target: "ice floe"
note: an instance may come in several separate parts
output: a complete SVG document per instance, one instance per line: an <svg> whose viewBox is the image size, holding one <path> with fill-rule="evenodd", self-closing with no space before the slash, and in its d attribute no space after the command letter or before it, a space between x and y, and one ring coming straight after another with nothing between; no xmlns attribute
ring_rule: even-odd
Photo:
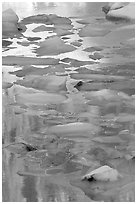
<svg viewBox="0 0 137 204"><path fill-rule="evenodd" d="M64 43L63 39L62 41L58 36L55 36L47 38L44 42L40 42L39 45L40 47L36 49L36 51L34 52L36 52L38 56L51 55L58 55L62 53L70 52L75 50L76 48L70 45Z"/></svg>

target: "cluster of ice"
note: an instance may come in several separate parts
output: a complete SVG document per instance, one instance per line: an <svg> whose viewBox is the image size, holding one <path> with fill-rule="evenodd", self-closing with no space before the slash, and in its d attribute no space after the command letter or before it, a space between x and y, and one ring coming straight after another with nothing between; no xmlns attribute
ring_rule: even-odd
<svg viewBox="0 0 137 204"><path fill-rule="evenodd" d="M135 18L135 3L133 2L116 2L114 3L110 3L102 8L102 10L106 13L106 17L111 20L116 20L123 19L127 20L125 19L134 20Z"/></svg>
<svg viewBox="0 0 137 204"><path fill-rule="evenodd" d="M22 31L25 31L26 27L22 24L18 23L19 19L15 12L11 9L8 9L2 12L2 34L3 38L10 37L14 37L16 34L16 36L20 36Z"/></svg>

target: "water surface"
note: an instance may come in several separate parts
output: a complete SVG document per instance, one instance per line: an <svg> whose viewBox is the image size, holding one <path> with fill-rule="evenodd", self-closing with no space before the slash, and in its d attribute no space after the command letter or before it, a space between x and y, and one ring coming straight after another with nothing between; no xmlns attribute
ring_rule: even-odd
<svg viewBox="0 0 137 204"><path fill-rule="evenodd" d="M22 36L11 37L3 38L3 67L2 71L3 77L3 89L2 93L3 101L3 135L2 139L3 145L3 202L71 202L118 201L126 202L134 201L134 128L135 124L134 115L135 107L134 103L135 97L135 93L134 78L135 74L134 41L135 32L133 23L125 22L111 22L106 20L104 14L101 9L106 3L81 2L69 3L65 2L57 3L33 2L19 3L3 3L3 9L12 8L17 14L22 22L26 24L27 29ZM87 172L98 168L106 165L118 171L121 176L117 181L109 182L82 180L82 176L86 175ZM64 19L60 19L58 24L55 17L53 25L46 25L48 29L54 27L59 30L34 32L33 30L39 26L44 25L42 18L39 23L31 18L26 20L23 18L39 14L55 14L62 17L67 17L66 21L71 20L72 29L66 28L69 24L64 24L60 22ZM68 31L73 33L69 34L61 34ZM40 58L37 63L34 58ZM86 32L84 26L88 26ZM12 59L7 57L12 55ZM44 41L50 38L50 41ZM21 59L17 57L24 57ZM46 61L48 57L50 60Z"/></svg>

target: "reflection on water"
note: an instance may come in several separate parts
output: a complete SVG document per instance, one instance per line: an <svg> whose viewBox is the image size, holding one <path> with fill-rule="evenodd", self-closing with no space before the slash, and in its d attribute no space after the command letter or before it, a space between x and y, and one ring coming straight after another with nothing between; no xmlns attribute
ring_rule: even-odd
<svg viewBox="0 0 137 204"><path fill-rule="evenodd" d="M134 101L135 97L135 83L134 79L135 73L134 67L135 59L134 55L135 53L134 36L135 36L134 24L122 22L118 23L107 21L100 8L106 4L103 2L98 3L94 2L38 2L3 2L3 11L10 7L16 12L20 19L33 15L42 14L56 14L60 16L70 17L73 27L68 24L62 24L54 15L50 17L54 22L52 26L47 24L46 27L54 27L53 31L47 31L33 32L33 30L39 26L44 25L43 21L39 23L39 19L30 19L31 24L26 24L27 29L22 36L4 39L3 56L13 55L13 59L6 58L3 67L3 110L2 108L3 119L2 123L3 131L2 139L3 145L3 158L2 162L3 166L3 202L68 202L121 201L125 202L134 201L134 137L135 121L134 117L135 107ZM53 35L57 35L58 43L61 38L68 45L74 45L75 50L71 52L62 53L57 55L59 47L51 44L48 49L54 56L49 56L60 60L55 63L51 58L50 65L41 63L33 63L36 56L41 54L37 49L40 45L43 49L40 57L45 58L44 49L47 48L43 42L48 37ZM92 177L91 182L80 179L90 170L91 171L105 165L118 170L122 176L118 181L110 182L95 181ZM84 37L80 37L79 31L84 32L82 29L86 25L93 28L93 33L87 31L88 34ZM62 35L67 26L71 28L72 34ZM107 35L103 36L102 29L111 30ZM18 61L17 55L24 55L23 61ZM6 40L10 40L12 45L8 46ZM32 56L34 57L30 64L30 59L26 58ZM41 40L34 39L31 37L39 37Z"/></svg>
<svg viewBox="0 0 137 204"><path fill-rule="evenodd" d="M33 176L27 176L25 177L24 177L22 190L22 194L25 199L26 197L26 202L36 202L38 201L37 196L37 192L35 188L36 182L36 178Z"/></svg>
<svg viewBox="0 0 137 204"><path fill-rule="evenodd" d="M6 152L4 152L3 155L3 164L2 162L3 170L3 201L6 202L12 201L13 202L17 202L24 201L24 199L22 195L21 187L23 182L23 178L18 176L18 175L14 173L18 171L18 168L22 168L22 163L21 159L20 162L13 154L9 154Z"/></svg>
<svg viewBox="0 0 137 204"><path fill-rule="evenodd" d="M70 2L72 3L66 2L24 2L26 3L22 2L3 2L2 6L3 10L6 10L8 8L12 8L17 14L20 18L24 18L24 17L33 15L35 14L44 13L48 14L53 13L59 15L68 17L73 16L81 16L90 15L99 16L103 16L103 14L104 13L100 12L102 6L106 5L105 4L104 2L101 2L97 4L94 1L92 4L88 2Z"/></svg>

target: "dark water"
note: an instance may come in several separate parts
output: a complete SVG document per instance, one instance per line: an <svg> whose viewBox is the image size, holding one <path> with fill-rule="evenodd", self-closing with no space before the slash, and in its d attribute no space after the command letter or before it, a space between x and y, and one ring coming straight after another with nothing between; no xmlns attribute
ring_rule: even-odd
<svg viewBox="0 0 137 204"><path fill-rule="evenodd" d="M3 88L2 93L3 105L2 109L3 113L2 126L3 124L3 135L2 139L3 145L3 159L2 163L3 171L3 202L63 202L85 202L104 201L121 202L134 201L134 169L135 159L134 137L135 121L134 117L135 107L134 100L135 102L135 57L134 36L135 38L134 24L129 22L111 22L106 20L104 14L100 8L107 3L92 3L88 2L70 3L51 3L38 2L22 4L14 3L3 3L3 9L11 7L16 12L23 24L26 24L27 29L21 36L17 35L13 37L3 36L3 79ZM66 17L72 21L72 27L61 19L58 24L56 17L53 24L57 30L36 32L31 31L39 26L44 25L42 17L39 22L32 18L24 20L31 15L46 14L55 14ZM114 179L117 174L109 174L109 181L96 179L82 180L83 176L92 171L105 165L113 169L116 169L118 173L118 178ZM57 35L47 41L43 42L46 38L56 34ZM53 58L49 61L42 62L43 58ZM64 41L66 45L71 45L71 47L65 47L60 38ZM61 34L61 32L73 32L70 34ZM41 58L38 63L34 60L38 57ZM65 50L76 48L69 52ZM18 59L19 56L23 56L23 58ZM29 59L25 57L31 57L34 59ZM57 59L56 63L53 59ZM66 26L71 27L66 29Z"/></svg>

